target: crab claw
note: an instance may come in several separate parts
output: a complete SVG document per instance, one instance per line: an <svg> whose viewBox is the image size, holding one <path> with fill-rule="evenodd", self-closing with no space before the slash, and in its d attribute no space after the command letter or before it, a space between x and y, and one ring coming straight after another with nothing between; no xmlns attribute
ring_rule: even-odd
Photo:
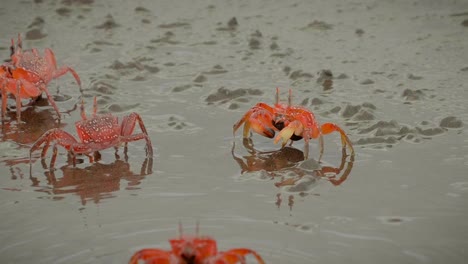
<svg viewBox="0 0 468 264"><path fill-rule="evenodd" d="M274 109L266 104L262 103L258 103L258 104L251 108L239 121L234 124L233 129L233 135L241 125L244 124L243 135L244 138L249 138L250 136L249 132L252 130L257 133L263 136L270 138L274 138L276 128L274 127L272 122L274 115Z"/></svg>
<svg viewBox="0 0 468 264"><path fill-rule="evenodd" d="M275 145L277 143L281 140L282 142L282 147L284 147L294 134L298 136L302 135L304 128L301 122L297 120L295 120L290 123L280 131L276 138L274 140Z"/></svg>

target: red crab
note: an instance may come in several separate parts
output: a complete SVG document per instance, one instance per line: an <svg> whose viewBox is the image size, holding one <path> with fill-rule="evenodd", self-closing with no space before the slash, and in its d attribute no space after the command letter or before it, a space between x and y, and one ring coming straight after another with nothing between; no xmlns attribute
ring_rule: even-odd
<svg viewBox="0 0 468 264"><path fill-rule="evenodd" d="M55 56L51 49L46 48L44 51L44 56L40 56L38 49L22 50L22 42L19 34L16 49L13 38L11 41L11 61L0 66L0 85L2 100L2 120L4 120L6 112L7 94L10 93L14 95L16 99L16 109L18 123L21 118L21 99L37 99L43 92L47 95L48 100L55 110L59 118L61 117L57 106L47 88L48 83L52 80L60 77L68 72L73 75L81 91L81 82L79 77L75 70L67 66L57 67Z"/></svg>
<svg viewBox="0 0 468 264"><path fill-rule="evenodd" d="M117 117L111 114L96 114L97 110L97 102L95 96L94 101L94 107L93 116L87 119L84 109L84 104L82 100L81 111L82 120L76 122L75 124L80 141L77 141L72 135L67 132L57 128L49 130L42 135L33 145L30 150L30 159L34 151L38 149L44 144L40 158L44 159L47 151L51 143L53 143L53 154L50 167L54 166L57 153L57 144L65 148L69 153L73 159L74 167L76 163L76 154L83 154L89 157L90 162L94 162L94 157L99 157L98 151L112 147L115 147L116 151L120 144L125 143L125 148L128 142L146 139L146 150L148 158L152 158L153 154L152 144L140 115L136 113L132 113L124 117L120 125ZM132 134L137 123L143 133Z"/></svg>
<svg viewBox="0 0 468 264"><path fill-rule="evenodd" d="M210 237L204 236L181 236L177 239L170 239L171 250L166 250L151 248L141 250L135 253L130 259L129 264L137 264L139 260L143 260L146 264L225 264L246 263L245 257L250 254L261 264L265 263L259 254L250 249L244 248L238 248L218 253L216 240Z"/></svg>
<svg viewBox="0 0 468 264"><path fill-rule="evenodd" d="M234 134L241 125L244 124L243 137L249 139L251 130L266 137L273 138L276 131L280 131L274 140L275 144L282 140L282 148L286 145L289 140L294 141L304 139L305 143L304 150L304 156L306 160L308 157L309 140L318 138L320 147L320 160L323 153L323 135L331 133L336 131L340 133L343 147L349 146L352 155L354 155L354 149L348 137L340 127L333 123L326 123L319 126L313 113L305 107L292 105L292 93L289 89L288 104L279 103L279 87L276 90L276 101L274 107L264 103L258 103L249 110L244 115L239 121L234 124L233 129Z"/></svg>

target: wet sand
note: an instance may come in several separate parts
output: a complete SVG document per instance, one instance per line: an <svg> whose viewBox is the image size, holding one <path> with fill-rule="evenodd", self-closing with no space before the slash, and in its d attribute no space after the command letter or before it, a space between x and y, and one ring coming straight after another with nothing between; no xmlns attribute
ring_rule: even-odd
<svg viewBox="0 0 468 264"><path fill-rule="evenodd" d="M23 123L15 121L14 98L7 101L12 108L0 132L0 259L2 263L125 263L135 251L147 247L170 248L167 239L178 236L178 223L182 222L185 233L193 233L198 220L201 233L217 238L219 250L240 247L253 248L269 263L464 263L468 246L468 177L467 102L468 96L468 4L464 1L352 1L300 1L292 3L281 1L210 2L172 1L6 1L1 7L0 52L3 59L8 59L10 39L22 32L25 48L53 48L58 64L73 67L83 80L82 95L70 74L51 82L49 88L62 114L62 121L58 125L55 112L45 99L22 109ZM139 141L129 144L126 158L121 147L117 159L112 148L101 152L101 160L93 164L82 158L75 168L67 160L66 151L60 147L54 171L41 165L40 151L34 153L30 175L29 146L48 129L59 127L76 136L74 122L80 119L78 104L84 97L87 112L91 112L93 96L98 97L99 113L112 113L120 117L135 111L141 115L154 146L154 160L145 159L145 142ZM318 164L318 141L311 140L309 160L303 161L303 140L283 150L269 138L253 135L252 142L243 141L241 128L233 139L232 126L256 102L274 103L276 86L281 88L281 100L287 101L288 88L292 89L294 103L312 109L320 123L333 122L342 127L353 142L356 154L342 153L338 134L325 135L325 154ZM50 150L44 164L50 161Z"/></svg>

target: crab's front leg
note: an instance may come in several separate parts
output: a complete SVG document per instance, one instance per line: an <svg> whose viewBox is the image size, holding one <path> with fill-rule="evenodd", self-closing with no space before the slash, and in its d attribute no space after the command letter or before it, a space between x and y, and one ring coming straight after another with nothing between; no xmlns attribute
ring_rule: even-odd
<svg viewBox="0 0 468 264"><path fill-rule="evenodd" d="M140 115L136 113L132 113L129 115L124 117L122 121L121 127L121 131L122 141L126 143L128 142L140 140L145 138L146 143L147 157L153 157L153 150L151 141L148 135L147 131ZM139 126L142 133L132 135L137 122Z"/></svg>
<svg viewBox="0 0 468 264"><path fill-rule="evenodd" d="M350 140L343 130L340 127L333 123L326 123L321 126L321 131L323 135L328 134L336 131L340 133L341 137L342 144L343 148L349 147L351 151L351 155L354 155L354 149Z"/></svg>
<svg viewBox="0 0 468 264"><path fill-rule="evenodd" d="M79 76L73 68L66 66L60 67L62 68L57 69L57 65L56 61L55 56L52 50L47 48L44 52L45 56L45 58L48 64L51 71L49 74L50 74L50 79L54 79L60 77L68 72L72 74L76 81L80 89L80 93L82 90L81 81Z"/></svg>
<svg viewBox="0 0 468 264"><path fill-rule="evenodd" d="M236 249L232 249L224 252L220 252L219 255L212 263L218 263L220 262L215 261L220 259L224 261L224 263L231 264L241 263L245 263L245 257L250 254L256 259L259 264L263 264L265 263L261 256L256 252L253 250L246 248L238 248Z"/></svg>
<svg viewBox="0 0 468 264"><path fill-rule="evenodd" d="M233 135L242 124L244 124L243 135L244 138L250 138L250 129L257 133L261 135L266 137L273 138L277 129L273 126L273 122L275 114L274 108L264 103L258 103L248 111L244 115L242 118L233 125Z"/></svg>
<svg viewBox="0 0 468 264"><path fill-rule="evenodd" d="M158 249L142 249L134 254L129 261L129 264L136 264L140 263L137 261L142 260L146 262L144 263L150 263L167 264L171 264L171 254L170 252Z"/></svg>
<svg viewBox="0 0 468 264"><path fill-rule="evenodd" d="M30 151L30 163L32 158L32 153L38 149L44 144L43 149L41 153L41 159L44 159L51 142L54 142L54 152L52 158L52 162L51 167L52 167L56 157L57 153L56 145L59 145L70 151L74 145L79 144L76 140L72 135L67 132L60 129L51 129L45 133L31 146Z"/></svg>

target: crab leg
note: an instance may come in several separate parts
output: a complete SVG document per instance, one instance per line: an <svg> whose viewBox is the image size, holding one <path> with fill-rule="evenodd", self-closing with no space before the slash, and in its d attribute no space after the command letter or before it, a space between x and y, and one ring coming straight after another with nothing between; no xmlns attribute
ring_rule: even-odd
<svg viewBox="0 0 468 264"><path fill-rule="evenodd" d="M42 82L39 89L44 92L45 92L46 96L47 96L48 100L53 107L57 113L58 117L58 119L61 119L61 115L59 111L58 107L53 99L53 98L49 92L45 84L43 83Z"/></svg>
<svg viewBox="0 0 468 264"><path fill-rule="evenodd" d="M15 93L16 101L16 106L17 122L19 123L21 119L21 99L20 95L21 81L17 81L16 84L16 95Z"/></svg>
<svg viewBox="0 0 468 264"><path fill-rule="evenodd" d="M7 98L7 93L6 88L7 82L2 76L2 82L0 85L1 94L2 98L1 116L2 121L2 123L6 116Z"/></svg>
<svg viewBox="0 0 468 264"><path fill-rule="evenodd" d="M340 133L341 137L342 144L343 148L346 148L347 144L348 145L351 151L351 155L354 155L354 149L352 145L350 140L343 130L335 124L331 123L326 123L321 126L322 135L323 134L328 134L336 131Z"/></svg>
<svg viewBox="0 0 468 264"><path fill-rule="evenodd" d="M234 124L233 129L233 135L242 124L244 124L243 135L244 138L250 138L250 129L257 133L266 137L270 138L274 137L276 128L273 126L272 122L274 114L274 109L270 106L264 103L259 103L251 108L239 121Z"/></svg>
<svg viewBox="0 0 468 264"><path fill-rule="evenodd" d="M140 115L136 113L132 113L129 115L124 117L122 121L121 127L121 131L122 141L126 143L128 142L135 141L142 139L146 140L147 155L152 158L153 152L152 144ZM132 135L134 129L137 122L142 132L138 134Z"/></svg>
<svg viewBox="0 0 468 264"><path fill-rule="evenodd" d="M19 80L16 81L17 85L17 90L15 96L17 99L17 104L21 97L27 98L40 96L42 92L45 92L48 99L50 103L56 111L60 120L61 116L58 107L53 99L46 86L35 73L25 70L21 68L16 68L12 74L14 79ZM39 88L38 90L33 83L27 80L37 80ZM19 89L22 87L24 89Z"/></svg>
<svg viewBox="0 0 468 264"><path fill-rule="evenodd" d="M44 159L47 151L50 145L50 142L53 141L57 144L62 146L68 150L70 150L72 146L76 145L78 143L74 137L70 134L69 133L59 129L51 129L42 135L33 145L30 149L30 158L32 154L32 153L41 147L42 144L44 144L43 151L42 149L41 155L41 159Z"/></svg>
<svg viewBox="0 0 468 264"><path fill-rule="evenodd" d="M250 249L244 248L238 248L236 249L232 249L225 252L220 252L220 254L224 256L223 257L222 259L226 261L229 264L233 264L237 263L241 260L241 263L245 263L245 256L249 254L252 254L258 262L260 264L264 264L265 262L264 261L258 253Z"/></svg>
<svg viewBox="0 0 468 264"><path fill-rule="evenodd" d="M155 249L142 249L134 254L129 261L129 264L138 264L139 259L140 260L144 260L146 264L147 263L154 263L167 264L174 263L172 262L171 261L171 254L168 252L163 250Z"/></svg>
<svg viewBox="0 0 468 264"><path fill-rule="evenodd" d="M60 77L68 72L72 74L80 88L80 91L82 91L81 82L80 78L76 72L75 70L70 67L64 66L58 69L57 70L57 65L56 61L55 56L51 49L46 48L44 52L44 55L46 60L55 70L52 74L51 79L54 79Z"/></svg>

